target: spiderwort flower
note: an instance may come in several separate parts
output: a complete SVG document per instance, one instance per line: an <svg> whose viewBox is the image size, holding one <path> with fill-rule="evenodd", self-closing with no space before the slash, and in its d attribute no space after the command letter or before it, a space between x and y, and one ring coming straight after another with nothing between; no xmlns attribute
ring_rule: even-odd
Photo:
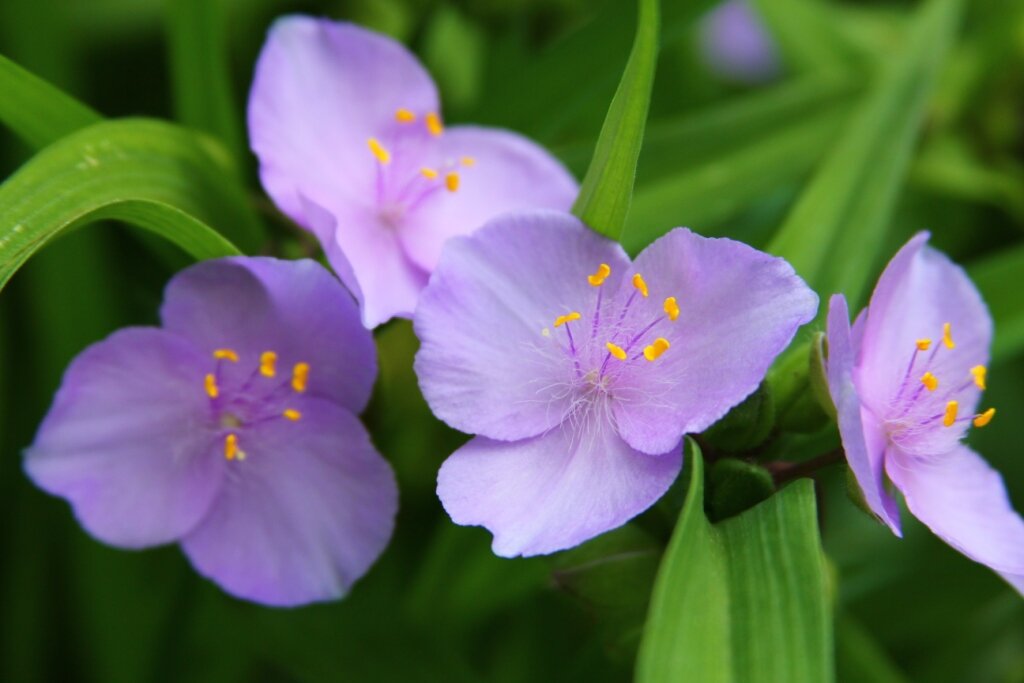
<svg viewBox="0 0 1024 683"><path fill-rule="evenodd" d="M409 317L447 238L469 232L500 212L520 208L569 209L578 191L575 181L553 157L529 140L508 131L471 126L445 127L434 82L415 57L397 42L354 25L294 16L276 21L258 62L248 110L251 145L259 159L262 184L281 210L318 237L332 266L361 303L365 325L372 328L394 316Z"/></svg>
<svg viewBox="0 0 1024 683"><path fill-rule="evenodd" d="M963 270L926 244L929 234L920 232L897 253L880 277L867 308L860 313L851 329L846 301L842 295L832 296L827 326L828 352L826 368L830 392L837 409L839 427L848 462L872 511L900 537L899 509L886 487L886 476L903 495L909 511L959 552L995 570L1024 594L1024 520L1011 508L1001 476L960 440L971 427L984 428L995 416L995 408L976 408L987 384L986 366L993 324L981 297Z"/></svg>
<svg viewBox="0 0 1024 683"><path fill-rule="evenodd" d="M773 359L814 314L818 300L786 262L730 240L704 238L678 228L650 245L633 264L619 245L594 234L569 214L542 211L502 215L470 236L451 239L422 297L413 323L422 345L414 363L422 390L434 413L453 427L478 435L446 460L438 476L438 496L455 523L484 526L494 534L494 553L504 556L545 554L570 547L622 524L657 501L680 471L682 435L704 430L756 389Z"/></svg>
<svg viewBox="0 0 1024 683"><path fill-rule="evenodd" d="M232 258L200 263L175 276L166 289L161 328L129 327L90 347L74 360L24 462L29 477L44 490L67 499L84 529L103 542L125 548L140 548L178 541L197 570L236 596L272 605L292 605L341 597L375 560L390 538L398 500L391 467L377 454L356 414L365 407L376 373L373 339L361 324L355 302L326 270L312 261L282 261L266 258Z"/></svg>
<svg viewBox="0 0 1024 683"><path fill-rule="evenodd" d="M700 48L704 59L715 72L730 79L750 83L762 82L777 76L781 68L777 45L761 18L746 0L725 0L709 12L702 21L700 37Z"/></svg>

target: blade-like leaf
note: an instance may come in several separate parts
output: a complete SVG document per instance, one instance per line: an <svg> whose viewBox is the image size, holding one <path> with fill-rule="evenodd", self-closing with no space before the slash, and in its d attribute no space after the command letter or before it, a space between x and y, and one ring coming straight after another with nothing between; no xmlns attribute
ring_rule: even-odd
<svg viewBox="0 0 1024 683"><path fill-rule="evenodd" d="M833 680L831 618L824 563L817 526L813 484L807 480L798 481L750 510L713 527L704 515L703 465L699 449L688 443L689 493L658 574L637 664L637 681L699 681L703 683L824 682Z"/></svg>
<svg viewBox="0 0 1024 683"><path fill-rule="evenodd" d="M103 122L74 133L39 153L0 186L0 289L32 254L66 230L99 219L118 219L161 234L198 259L239 253L237 249L209 225L213 226L254 248L259 228L242 192L229 180L215 153L217 148L190 131L162 122L141 119Z"/></svg>
<svg viewBox="0 0 1024 683"><path fill-rule="evenodd" d="M962 0L931 0L914 20L902 56L889 65L798 202L768 250L789 260L805 279L821 293L844 292L855 306L869 277L924 118L924 112L957 25ZM832 254L843 254L842 259L829 259Z"/></svg>
<svg viewBox="0 0 1024 683"><path fill-rule="evenodd" d="M1019 246L1014 249L1004 251L972 265L969 269L969 274L980 290L994 318L996 330L992 348L993 359L997 361L1008 359L1024 350L1024 298L1020 293L1021 276L1024 271L1024 246Z"/></svg>
<svg viewBox="0 0 1024 683"><path fill-rule="evenodd" d="M636 166L643 139L657 59L660 25L658 0L639 0L638 20L635 41L621 81L609 108L590 166L581 186L580 194L572 211L597 232L616 239L620 236L628 211L636 173Z"/></svg>

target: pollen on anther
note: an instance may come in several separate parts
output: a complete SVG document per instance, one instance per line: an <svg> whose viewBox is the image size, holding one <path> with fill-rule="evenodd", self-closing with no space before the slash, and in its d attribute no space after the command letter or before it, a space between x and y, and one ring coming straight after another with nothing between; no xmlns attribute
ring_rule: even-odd
<svg viewBox="0 0 1024 683"><path fill-rule="evenodd" d="M632 283L635 289L639 291L644 298L648 297L649 293L647 285L643 278L641 274L635 273L632 279Z"/></svg>
<svg viewBox="0 0 1024 683"><path fill-rule="evenodd" d="M260 355L260 374L269 378L273 378L276 373L276 368L277 354L272 351L266 351Z"/></svg>
<svg viewBox="0 0 1024 683"><path fill-rule="evenodd" d="M235 363L239 361L239 356L233 349L218 349L213 352L213 357L218 360L226 360Z"/></svg>
<svg viewBox="0 0 1024 683"><path fill-rule="evenodd" d="M435 137L440 136L444 130L441 120L438 114L434 112L430 112L425 117L425 121L428 132Z"/></svg>
<svg viewBox="0 0 1024 683"><path fill-rule="evenodd" d="M227 460L234 460L240 453L238 446L238 438L236 434L232 433L225 436L224 447L224 455Z"/></svg>
<svg viewBox="0 0 1024 683"><path fill-rule="evenodd" d="M977 416L976 415L973 421L974 426L979 428L987 426L993 418L996 412L996 408L990 408Z"/></svg>
<svg viewBox="0 0 1024 683"><path fill-rule="evenodd" d="M449 192L455 192L459 189L460 179L459 174L455 172L450 172L446 175L445 182L446 187Z"/></svg>
<svg viewBox="0 0 1024 683"><path fill-rule="evenodd" d="M935 391L938 387L939 382L935 375L930 372L926 372L921 378L921 383L930 391Z"/></svg>
<svg viewBox="0 0 1024 683"><path fill-rule="evenodd" d="M204 380L204 387L207 394L212 400L219 396L219 390L216 379L215 374L206 374Z"/></svg>
<svg viewBox="0 0 1024 683"><path fill-rule="evenodd" d="M924 338L916 340L915 344L918 351L926 351L931 347L932 340L927 338Z"/></svg>
<svg viewBox="0 0 1024 683"><path fill-rule="evenodd" d="M567 314L557 317L552 325L556 328L560 327L565 324L579 319L581 318L581 313L574 311Z"/></svg>
<svg viewBox="0 0 1024 683"><path fill-rule="evenodd" d="M395 113L395 118L397 122L407 124L415 122L416 118L415 113L408 109L404 108L398 108Z"/></svg>
<svg viewBox="0 0 1024 683"><path fill-rule="evenodd" d="M589 284L596 287L602 285L607 278L611 273L611 269L609 265L605 263L601 263L595 273L587 276Z"/></svg>
<svg viewBox="0 0 1024 683"><path fill-rule="evenodd" d="M958 401L952 400L946 404L945 412L943 418L943 424L946 428L952 426L956 420L958 412Z"/></svg>
<svg viewBox="0 0 1024 683"><path fill-rule="evenodd" d="M309 364L302 362L295 364L293 369L292 382L291 382L293 390L300 393L306 391L308 383L308 377L310 368Z"/></svg>
<svg viewBox="0 0 1024 683"><path fill-rule="evenodd" d="M296 421L300 420L302 416L300 411L290 408L283 411L283 417L291 421Z"/></svg>
<svg viewBox="0 0 1024 683"><path fill-rule="evenodd" d="M956 345L951 335L951 324L948 322L943 324L943 335L942 340L944 345L949 349L954 349Z"/></svg>
<svg viewBox="0 0 1024 683"><path fill-rule="evenodd" d="M432 180L437 178L439 174L436 170L428 167L424 167L420 169L421 175L429 180Z"/></svg>
<svg viewBox="0 0 1024 683"><path fill-rule="evenodd" d="M627 355L624 349L615 344L611 342L607 342L606 347L609 353L616 358L621 361L626 360Z"/></svg>
<svg viewBox="0 0 1024 683"><path fill-rule="evenodd" d="M377 139L372 137L368 139L368 145L372 153L380 163L385 165L389 163L391 159L391 156L387 149L383 147Z"/></svg>
<svg viewBox="0 0 1024 683"><path fill-rule="evenodd" d="M680 310L675 297L667 297L664 302L663 309L671 321L677 320L680 314Z"/></svg>
<svg viewBox="0 0 1024 683"><path fill-rule="evenodd" d="M670 344L666 338L659 337L650 345L644 348L643 353L646 360L652 362L662 355L665 351L669 349Z"/></svg>
<svg viewBox="0 0 1024 683"><path fill-rule="evenodd" d="M986 367L981 364L970 369L970 372L973 377L975 385L981 390L986 390L986 381L987 371Z"/></svg>

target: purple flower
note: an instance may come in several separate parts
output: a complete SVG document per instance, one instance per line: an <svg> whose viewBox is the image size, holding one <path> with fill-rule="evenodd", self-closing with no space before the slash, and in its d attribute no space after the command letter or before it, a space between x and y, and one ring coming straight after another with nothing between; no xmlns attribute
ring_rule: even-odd
<svg viewBox="0 0 1024 683"><path fill-rule="evenodd" d="M450 241L421 299L413 324L422 343L415 365L423 393L436 415L457 429L478 435L446 460L438 476L438 495L457 524L486 526L494 535L494 553L504 556L545 554L570 547L622 524L656 502L680 472L682 435L706 429L756 388L776 355L787 346L799 326L814 317L818 299L785 262L728 239L707 239L678 228L652 244L632 263L619 245L594 234L569 214L541 211L500 216L473 235Z"/></svg>
<svg viewBox="0 0 1024 683"><path fill-rule="evenodd" d="M897 534L901 535L898 506L886 487L886 477L902 492L910 512L958 551L998 572L1024 594L1024 520L1011 508L1002 479L984 460L960 441L971 426L984 427L994 417L995 409L977 410L986 382L986 366L993 324L981 297L965 273L944 255L926 245L929 235L921 232L899 251L881 276L867 308L860 313L851 330L845 297L836 294L831 300L828 321L829 354L826 368L831 396L837 408L839 427L847 459L871 510Z"/></svg>
<svg viewBox="0 0 1024 683"><path fill-rule="evenodd" d="M497 214L519 208L569 209L577 194L577 183L555 159L531 141L507 131L470 126L444 127L435 85L415 57L396 41L353 25L295 16L281 19L274 25L259 60L250 97L248 117L252 148L259 158L262 183L277 205L291 218L317 235L332 266L362 304L363 323L371 328L395 316L410 316L447 237L469 233Z"/></svg>
<svg viewBox="0 0 1024 683"><path fill-rule="evenodd" d="M376 371L373 340L360 322L355 302L326 270L312 261L289 262L265 258L233 258L200 263L175 276L166 289L161 328L129 327L85 350L71 365L24 463L28 474L44 490L67 499L83 527L102 542L126 548L140 548L178 541L197 570L236 596L273 605L292 605L341 597L378 557L391 535L397 503L396 485L389 465L378 455L357 417L369 398Z"/></svg>
<svg viewBox="0 0 1024 683"><path fill-rule="evenodd" d="M704 59L715 72L727 78L744 82L761 82L777 76L780 70L780 61L776 45L761 19L745 0L726 0L709 12L702 22L700 37L700 48Z"/></svg>

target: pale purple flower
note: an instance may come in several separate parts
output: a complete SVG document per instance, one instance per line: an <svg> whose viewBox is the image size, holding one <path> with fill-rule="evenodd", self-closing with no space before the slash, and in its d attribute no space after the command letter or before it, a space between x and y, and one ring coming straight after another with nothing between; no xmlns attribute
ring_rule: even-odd
<svg viewBox="0 0 1024 683"><path fill-rule="evenodd" d="M700 47L703 58L712 69L721 76L738 81L756 83L776 77L781 69L778 49L773 38L762 20L746 0L726 0L710 11L702 21L700 31Z"/></svg>
<svg viewBox="0 0 1024 683"><path fill-rule="evenodd" d="M413 323L422 345L414 363L422 390L434 413L454 428L478 435L446 460L438 476L438 496L456 524L486 526L494 535L493 552L503 556L544 554L568 548L622 524L656 502L680 472L682 435L704 430L756 389L773 359L814 314L818 300L787 263L732 240L703 238L684 229L675 229L645 249L633 263L618 244L594 234L569 214L540 211L500 216L473 235L450 240L422 298Z"/></svg>
<svg viewBox="0 0 1024 683"><path fill-rule="evenodd" d="M366 406L376 374L375 351L371 335L361 324L355 303L337 280L315 262L249 257L202 262L180 273L168 284L161 313L162 327L129 327L88 348L74 360L26 457L25 470L38 486L69 501L81 525L100 541L123 548L141 548L178 541L196 569L235 596L273 605L293 605L341 597L376 559L391 536L398 494L391 467L380 457L355 414Z"/></svg>
<svg viewBox="0 0 1024 683"><path fill-rule="evenodd" d="M836 294L829 303L827 374L847 459L871 510L899 536L901 532L898 507L886 485L887 478L902 494L911 513L957 550L999 573L1018 590L1024 593L1024 521L1011 507L1001 476L961 441L971 426L984 427L993 417L995 409L978 410L984 386L993 324L983 301L964 271L939 252L926 245L929 235L921 232L896 254L878 281L869 304L850 327L846 298Z"/></svg>
<svg viewBox="0 0 1024 683"><path fill-rule="evenodd" d="M398 42L354 25L293 15L276 21L259 59L249 102L248 116L251 145L259 159L262 183L279 208L296 222L316 234L332 266L361 303L364 324L371 328L395 316L409 317L447 238L472 231L500 212L523 208L569 209L579 187L561 164L536 144L512 132L473 126L444 127L436 86L416 58Z"/></svg>

